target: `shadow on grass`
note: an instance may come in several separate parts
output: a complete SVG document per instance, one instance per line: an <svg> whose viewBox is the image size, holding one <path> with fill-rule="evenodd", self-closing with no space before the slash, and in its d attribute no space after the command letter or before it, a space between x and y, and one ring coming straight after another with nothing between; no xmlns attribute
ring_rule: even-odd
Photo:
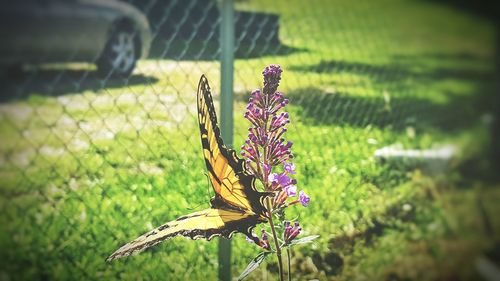
<svg viewBox="0 0 500 281"><path fill-rule="evenodd" d="M476 96L466 97L460 96L454 98L446 104L437 104L425 99L410 97L392 97L389 102L382 97L360 97L345 93L329 93L317 88L304 88L287 93L290 103L300 107L299 114L304 121L316 125L345 125L361 127L365 127L369 125L381 128L390 128L397 131L405 130L409 126L420 128L429 126L448 131L469 127L480 119L480 109L485 104Z"/></svg>
<svg viewBox="0 0 500 281"><path fill-rule="evenodd" d="M109 88L120 88L134 85L155 83L158 79L152 76L136 75L126 78L105 78L95 71L84 69L32 69L28 70L17 69L0 74L0 102L6 102L25 99L33 94L39 94L47 96L58 96L73 93L81 93L88 90L93 91L97 91Z"/></svg>
<svg viewBox="0 0 500 281"><path fill-rule="evenodd" d="M304 72L325 73L352 73L367 76L378 82L383 82L385 83L410 78L425 81L448 79L467 80L473 80L479 82L486 81L490 81L495 77L492 72L476 69L469 67L481 63L487 63L486 59L469 54L464 53L455 55L439 54L429 54L421 56L406 56L398 55L393 57L395 63L384 65L378 65L356 62L349 62L338 60L321 61L317 65L292 67L291 70ZM458 63L462 65L449 68L428 66L426 67L422 63L422 59L437 62Z"/></svg>
<svg viewBox="0 0 500 281"><path fill-rule="evenodd" d="M482 57L467 53L459 54L427 54L411 56L394 56L392 64L378 65L357 62L335 61L337 60L324 61L312 66L299 66L291 69L295 71L304 72L326 73L330 75L349 73L365 76L373 82L373 88L380 90L380 96L374 97L361 97L346 93L329 93L317 88L305 88L287 93L292 103L301 107L301 113L303 118L314 124L345 124L362 127L373 125L381 128L390 127L395 130L402 130L408 126L421 127L430 126L443 130L452 131L461 128L465 128L478 121L484 112L494 112L493 101L497 98L492 87L495 80L494 72L484 67L489 65L488 58ZM457 95L450 92L445 92L449 102L440 104L433 102L429 99L410 95L411 85L425 85L440 82L445 80L466 81L475 84L476 92L466 95ZM381 90L390 88L390 97L384 97ZM414 81L410 84L404 82L408 80Z"/></svg>
<svg viewBox="0 0 500 281"><path fill-rule="evenodd" d="M154 59L190 60L201 61L212 61L220 59L220 49L218 39L211 41L183 40L178 39L174 40L160 39L156 38L152 43L149 55L149 58ZM263 56L285 56L297 52L307 50L287 46L280 43L260 44L253 44L243 43L236 46L235 55L235 59L255 58Z"/></svg>

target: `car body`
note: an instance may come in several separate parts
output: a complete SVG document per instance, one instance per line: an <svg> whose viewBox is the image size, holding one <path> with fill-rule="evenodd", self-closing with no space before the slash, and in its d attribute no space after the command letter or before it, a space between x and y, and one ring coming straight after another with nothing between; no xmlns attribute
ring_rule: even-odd
<svg viewBox="0 0 500 281"><path fill-rule="evenodd" d="M140 11L129 4L116 0L20 0L16 1L2 1L0 8L0 64L5 65L34 64L52 62L92 62L97 64L99 70L115 72L115 74L130 74L135 66L135 61L148 55L151 39L151 32L147 18ZM113 39L116 46L124 37L120 37L119 32L128 34L128 40L132 40L133 50L129 50L129 54L133 57L133 64L122 71L107 68L113 67L109 57L117 47L113 45ZM123 51L130 45L123 44ZM114 54L115 58L124 54Z"/></svg>

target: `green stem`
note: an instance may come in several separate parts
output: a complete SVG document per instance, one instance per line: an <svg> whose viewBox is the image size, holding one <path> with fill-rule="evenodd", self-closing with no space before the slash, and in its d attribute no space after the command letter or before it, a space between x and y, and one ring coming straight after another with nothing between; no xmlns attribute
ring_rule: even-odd
<svg viewBox="0 0 500 281"><path fill-rule="evenodd" d="M267 205L269 223L271 228L275 246L277 258L278 258L278 265L279 269L280 281L284 281L283 262L282 264L281 250L276 231L273 221L273 217L272 208L273 207L272 200L268 197L266 201ZM262 168L263 173L264 185L265 191L272 191L268 181L269 173L265 171L264 166ZM268 143L263 146L263 156L262 154L263 161L263 165L268 165L267 153L267 149ZM268 126L268 117L266 117L263 128L267 133L269 131ZM268 108L268 98L266 95L264 98L264 107Z"/></svg>
<svg viewBox="0 0 500 281"><path fill-rule="evenodd" d="M279 243L272 217L273 216L272 211L267 212L269 215L268 220L269 218L269 223L271 228L276 250L276 254L278 259L279 273L280 277L280 281L284 281L283 265L282 261L280 244ZM267 201L269 209L270 211L271 209L272 204L270 200L267 200Z"/></svg>
<svg viewBox="0 0 500 281"><path fill-rule="evenodd" d="M287 246L286 250L287 254L288 268L288 281L291 281L291 259L290 250Z"/></svg>

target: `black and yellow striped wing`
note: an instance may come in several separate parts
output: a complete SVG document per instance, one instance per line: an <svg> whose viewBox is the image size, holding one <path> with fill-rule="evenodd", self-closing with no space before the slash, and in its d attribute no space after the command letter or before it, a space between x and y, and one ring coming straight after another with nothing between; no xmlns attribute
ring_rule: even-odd
<svg viewBox="0 0 500 281"><path fill-rule="evenodd" d="M109 261L140 252L163 241L174 237L180 235L194 239L204 238L209 240L215 236L221 236L229 238L236 232L241 232L248 235L251 227L261 221L259 216L240 211L208 208L208 209L192 213L160 226L142 235L136 239L124 245L108 257L106 260Z"/></svg>
<svg viewBox="0 0 500 281"><path fill-rule="evenodd" d="M203 152L210 180L216 194L216 198L212 202L212 207L219 207L221 201L234 208L262 215L265 213L264 202L267 193L259 192L255 189L255 177L246 170L244 160L238 158L235 151L226 147L220 135L220 131L217 125L217 119L209 85L206 77L202 75L199 82L197 95L198 115Z"/></svg>

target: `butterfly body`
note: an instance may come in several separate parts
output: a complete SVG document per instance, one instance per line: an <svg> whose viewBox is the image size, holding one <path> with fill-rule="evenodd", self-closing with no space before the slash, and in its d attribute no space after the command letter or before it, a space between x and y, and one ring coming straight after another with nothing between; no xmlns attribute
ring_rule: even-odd
<svg viewBox="0 0 500 281"><path fill-rule="evenodd" d="M210 181L215 193L210 202L211 208L191 213L153 229L134 240L122 246L105 260L109 261L136 253L176 236L182 236L194 239L203 238L209 240L216 236L230 238L236 232L242 233L253 239L257 239L251 233L252 228L257 224L266 221L267 212L264 202L269 193L257 191L255 187L255 177L246 169L244 160L238 158L235 151L226 147L221 138L209 85L206 77L202 75L199 82L197 96L198 118L204 157Z"/></svg>

